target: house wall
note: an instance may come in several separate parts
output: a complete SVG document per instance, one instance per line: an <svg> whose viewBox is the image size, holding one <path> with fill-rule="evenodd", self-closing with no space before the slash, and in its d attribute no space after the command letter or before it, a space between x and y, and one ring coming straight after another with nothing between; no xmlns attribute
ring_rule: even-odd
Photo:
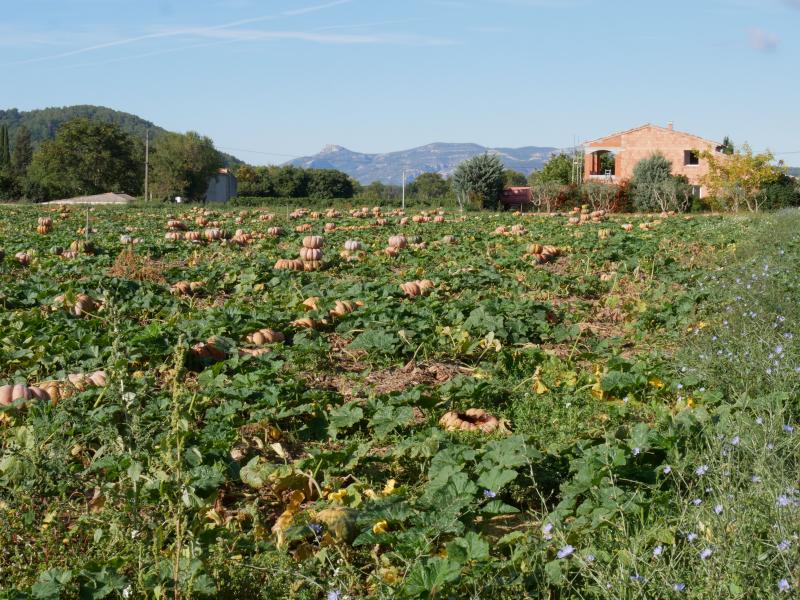
<svg viewBox="0 0 800 600"><path fill-rule="evenodd" d="M213 202L226 202L237 195L237 181L234 175L230 173L219 173L210 179L208 188L206 194L206 201Z"/></svg>
<svg viewBox="0 0 800 600"><path fill-rule="evenodd" d="M709 172L707 161L701 159L698 165L685 165L684 152L690 150L715 150L717 144L692 135L665 128L650 126L595 141L586 145L586 158L585 171L587 179L592 167L592 148L619 147L615 154L615 178L624 181L631 179L635 165L641 160L660 152L672 163L672 174L686 176L690 184L700 186L700 179ZM706 195L705 187L701 187L701 197Z"/></svg>

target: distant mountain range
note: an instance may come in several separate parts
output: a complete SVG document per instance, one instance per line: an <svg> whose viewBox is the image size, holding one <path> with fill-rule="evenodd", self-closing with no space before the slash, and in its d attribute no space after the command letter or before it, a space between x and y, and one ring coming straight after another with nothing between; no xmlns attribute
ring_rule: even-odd
<svg viewBox="0 0 800 600"><path fill-rule="evenodd" d="M168 131L151 122L132 114L111 109L106 107L87 105L75 105L64 107L56 107L26 111L20 111L15 108L0 111L0 126L7 125L9 129L9 138L13 147L17 129L22 125L26 126L31 133L32 141L35 147L44 140L53 139L59 127L64 123L76 118L85 118L91 121L115 124L127 133L143 141L147 131L150 131L151 142ZM229 154L221 153L227 166L232 166L243 163L239 159Z"/></svg>
<svg viewBox="0 0 800 600"><path fill-rule="evenodd" d="M294 159L287 164L308 168L328 168L337 169L346 173L363 184L368 184L374 181L390 184L401 184L404 169L408 181L425 172L434 172L450 177L460 162L484 153L496 154L506 167L527 174L540 168L552 154L558 152L558 148L533 146L518 148L490 148L470 143L434 143L412 149L381 154L370 154L354 152L343 147L335 145L326 146L316 155Z"/></svg>

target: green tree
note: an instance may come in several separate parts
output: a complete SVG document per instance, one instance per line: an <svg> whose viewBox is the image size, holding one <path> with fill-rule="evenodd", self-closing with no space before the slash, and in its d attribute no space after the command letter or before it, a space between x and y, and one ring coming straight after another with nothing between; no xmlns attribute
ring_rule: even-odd
<svg viewBox="0 0 800 600"><path fill-rule="evenodd" d="M672 166L669 160L661 153L656 153L639 161L634 167L630 183L630 188L635 209L639 211L650 212L661 210L658 194L663 183L671 178L671 170Z"/></svg>
<svg viewBox="0 0 800 600"><path fill-rule="evenodd" d="M210 139L192 131L185 134L168 133L161 136L154 145L151 160L151 187L154 197L164 200L179 196L195 201L204 199L210 179L222 164L222 159Z"/></svg>
<svg viewBox="0 0 800 600"><path fill-rule="evenodd" d="M452 180L452 185L462 209L469 202L473 202L484 208L496 209L504 184L504 166L497 156L486 153L474 157L459 164L454 173Z"/></svg>
<svg viewBox="0 0 800 600"><path fill-rule="evenodd" d="M308 197L309 193L309 176L305 169L291 165L271 169L270 173L277 196L283 198L297 198Z"/></svg>
<svg viewBox="0 0 800 600"><path fill-rule="evenodd" d="M732 140L726 135L722 144L722 152L727 155L733 155L735 151L735 148Z"/></svg>
<svg viewBox="0 0 800 600"><path fill-rule="evenodd" d="M0 169L4 169L9 167L11 161L10 154L9 135L8 128L5 124L0 127Z"/></svg>
<svg viewBox="0 0 800 600"><path fill-rule="evenodd" d="M143 169L134 140L116 125L91 122L85 119L76 119L62 125L52 141L43 142L33 157L28 169L29 188L44 199L55 197L103 193L111 191L122 191L137 195L141 190Z"/></svg>
<svg viewBox="0 0 800 600"><path fill-rule="evenodd" d="M11 158L11 169L15 177L20 178L24 177L32 160L33 154L33 147L30 132L25 126L21 126L16 132L13 154Z"/></svg>
<svg viewBox="0 0 800 600"><path fill-rule="evenodd" d="M522 187L527 186L528 181L526 176L522 173L511 169L506 169L504 172L504 187Z"/></svg>
<svg viewBox="0 0 800 600"><path fill-rule="evenodd" d="M416 198L427 200L445 198L450 191L450 184L448 180L444 179L440 173L426 172L416 177L409 187L409 195Z"/></svg>
<svg viewBox="0 0 800 600"><path fill-rule="evenodd" d="M354 192L353 183L348 175L340 171L333 169L310 169L308 172L309 179L308 186L309 197L317 199L335 199L352 198Z"/></svg>
<svg viewBox="0 0 800 600"><path fill-rule="evenodd" d="M365 201L382 201L387 202L398 201L402 195L402 190L401 186L385 184L379 181L375 181L363 187L359 193L358 198Z"/></svg>
<svg viewBox="0 0 800 600"><path fill-rule="evenodd" d="M610 152L604 152L600 154L600 172L604 174L609 171L612 175L615 174L615 157L614 153Z"/></svg>
<svg viewBox="0 0 800 600"><path fill-rule="evenodd" d="M539 171L535 171L531 173L528 180L530 185L534 185L544 183L555 183L563 185L567 185L571 183L580 183L583 175L583 161L582 156L578 156L581 165L578 182L573 182L574 175L573 156L562 152L562 153L552 155Z"/></svg>
<svg viewBox="0 0 800 600"><path fill-rule="evenodd" d="M773 164L774 156L770 151L755 155L748 144L744 144L741 149L729 156L707 151L697 152L701 158L707 161L709 170L702 180L716 198L721 208L727 208L737 212L743 204L749 211L758 211L765 200L765 189L767 185L778 180L783 172L781 168Z"/></svg>

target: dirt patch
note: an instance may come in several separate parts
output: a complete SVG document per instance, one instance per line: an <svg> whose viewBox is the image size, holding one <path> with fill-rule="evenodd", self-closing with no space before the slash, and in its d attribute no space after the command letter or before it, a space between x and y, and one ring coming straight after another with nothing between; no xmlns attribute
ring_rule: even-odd
<svg viewBox="0 0 800 600"><path fill-rule="evenodd" d="M386 394L394 392L400 392L419 385L436 386L448 381L462 370L459 366L451 364L434 362L421 364L417 364L412 362L400 368L382 369L366 373L366 366L359 375L349 372L327 373L314 373L301 375L309 387L337 392L346 398L352 398Z"/></svg>
<svg viewBox="0 0 800 600"><path fill-rule="evenodd" d="M165 284L166 280L163 273L172 268L184 266L180 263L167 263L163 261L154 260L148 256L141 256L137 254L132 250L124 250L118 254L113 265L109 270L109 274L114 277L139 281L146 281Z"/></svg>
<svg viewBox="0 0 800 600"><path fill-rule="evenodd" d="M417 385L438 385L452 379L459 371L459 367L451 364L433 362L419 365L411 361L401 369L388 369L376 371L367 376L365 383L378 394L385 394L398 391L402 391Z"/></svg>

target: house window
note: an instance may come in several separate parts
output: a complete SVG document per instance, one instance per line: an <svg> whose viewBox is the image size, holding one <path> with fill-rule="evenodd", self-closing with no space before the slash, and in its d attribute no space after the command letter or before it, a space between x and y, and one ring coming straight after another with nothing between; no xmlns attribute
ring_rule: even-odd
<svg viewBox="0 0 800 600"><path fill-rule="evenodd" d="M702 197L701 196L701 186L697 185L693 185L692 188L692 193L693 197L698 198Z"/></svg>
<svg viewBox="0 0 800 600"><path fill-rule="evenodd" d="M684 153L684 165L688 166L689 165L699 165L699 156L697 152L689 150L685 150Z"/></svg>

